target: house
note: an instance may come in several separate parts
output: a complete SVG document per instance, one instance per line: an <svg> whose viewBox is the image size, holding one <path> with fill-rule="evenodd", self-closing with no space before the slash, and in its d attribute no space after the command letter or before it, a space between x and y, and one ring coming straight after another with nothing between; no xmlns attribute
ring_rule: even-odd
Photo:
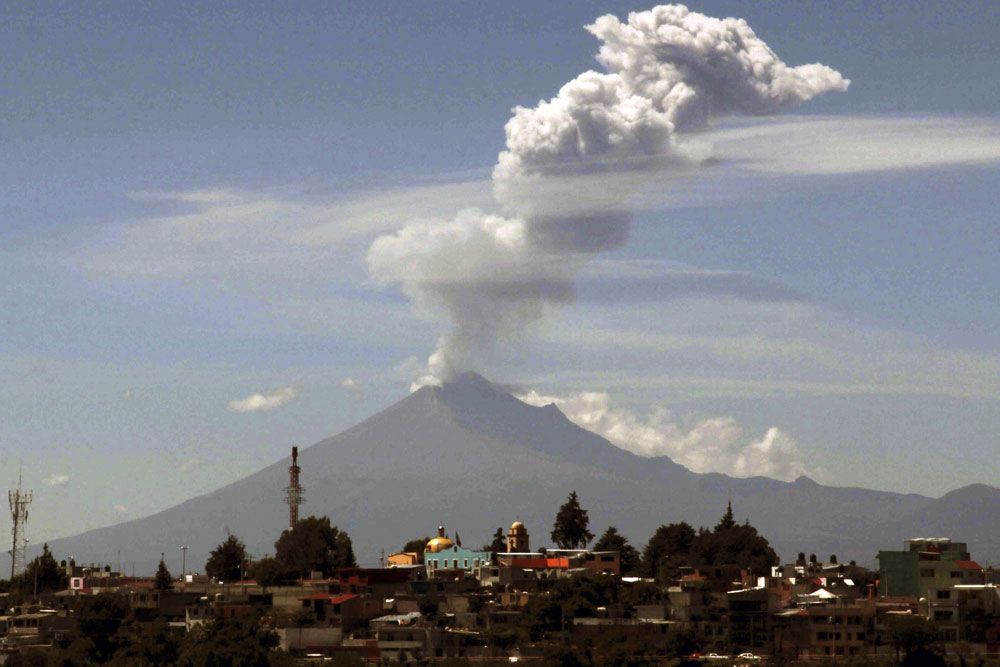
<svg viewBox="0 0 1000 667"><path fill-rule="evenodd" d="M316 593L301 598L303 608L312 610L318 625L340 626L348 630L367 625L368 620L382 614L382 600L352 593L332 594Z"/></svg>
<svg viewBox="0 0 1000 667"><path fill-rule="evenodd" d="M420 554L413 552L399 552L388 555L386 564L388 567L409 566L419 565L420 561Z"/></svg>

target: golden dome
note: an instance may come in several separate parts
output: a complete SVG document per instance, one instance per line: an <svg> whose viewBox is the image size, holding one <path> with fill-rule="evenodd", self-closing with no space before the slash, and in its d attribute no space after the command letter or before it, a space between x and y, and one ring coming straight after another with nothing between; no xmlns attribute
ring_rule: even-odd
<svg viewBox="0 0 1000 667"><path fill-rule="evenodd" d="M518 520L511 525L510 533L518 533L525 532L525 527L523 523Z"/></svg>
<svg viewBox="0 0 1000 667"><path fill-rule="evenodd" d="M427 543L425 551L435 553L443 551L450 548L454 545L453 541L447 537L435 537Z"/></svg>

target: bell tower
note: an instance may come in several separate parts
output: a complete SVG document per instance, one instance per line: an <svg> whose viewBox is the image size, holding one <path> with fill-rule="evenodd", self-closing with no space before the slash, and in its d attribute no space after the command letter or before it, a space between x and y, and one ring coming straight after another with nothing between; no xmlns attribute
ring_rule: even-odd
<svg viewBox="0 0 1000 667"><path fill-rule="evenodd" d="M517 519L511 526L510 530L507 535L507 553L524 553L530 551L529 542L529 536L524 524Z"/></svg>

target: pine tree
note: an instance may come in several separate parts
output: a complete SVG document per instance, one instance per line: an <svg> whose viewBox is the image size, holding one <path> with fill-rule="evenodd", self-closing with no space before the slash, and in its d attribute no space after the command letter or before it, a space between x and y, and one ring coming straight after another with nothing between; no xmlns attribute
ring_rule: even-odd
<svg viewBox="0 0 1000 667"><path fill-rule="evenodd" d="M715 532L732 529L737 525L734 519L731 500L729 500L726 511L715 528Z"/></svg>
<svg viewBox="0 0 1000 667"><path fill-rule="evenodd" d="M162 553L161 557L155 577L154 589L158 591L167 591L173 589L173 581L172 576L166 566Z"/></svg>
<svg viewBox="0 0 1000 667"><path fill-rule="evenodd" d="M507 552L506 537L502 527L498 527L492 537L490 542L485 543L480 550L496 554Z"/></svg>
<svg viewBox="0 0 1000 667"><path fill-rule="evenodd" d="M566 502L559 508L551 535L551 539L561 548L565 549L580 548L585 548L587 544L595 536L589 530L589 521L588 512L581 507L577 494L574 489L569 496Z"/></svg>

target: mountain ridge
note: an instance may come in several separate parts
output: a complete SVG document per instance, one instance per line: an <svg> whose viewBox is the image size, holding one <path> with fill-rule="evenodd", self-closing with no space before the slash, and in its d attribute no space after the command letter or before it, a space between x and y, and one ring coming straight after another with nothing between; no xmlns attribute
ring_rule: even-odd
<svg viewBox="0 0 1000 667"><path fill-rule="evenodd" d="M614 524L640 547L659 524L685 520L695 526L714 524L730 498L738 516L747 516L786 559L799 551L831 553L869 565L877 549L899 549L902 539L922 533L921 526L948 526L954 539L970 542L974 557L996 558L1000 551L986 521L967 506L1000 503L1000 488L972 484L938 498L851 487L826 486L807 478L788 482L763 477L733 478L717 473L695 474L667 457L644 458L610 444L606 439L573 423L555 406L531 406L477 374L467 374L441 386L421 388L348 429L299 450L307 501L301 514L326 515L352 535L360 562L372 564L381 548L391 552L410 539L431 533L441 521L473 540L487 540L497 526L506 526L518 515L530 527L533 548L548 544L547 533L558 507L572 489L590 511L594 533ZM287 507L281 503L289 465L286 458L232 483L146 517L49 542L55 552L76 554L77 560L109 561L108 549L122 548L123 558L150 572L160 552L176 550L179 544L190 545L189 562L194 570L229 531L240 537L257 556L268 553L287 522Z"/></svg>

